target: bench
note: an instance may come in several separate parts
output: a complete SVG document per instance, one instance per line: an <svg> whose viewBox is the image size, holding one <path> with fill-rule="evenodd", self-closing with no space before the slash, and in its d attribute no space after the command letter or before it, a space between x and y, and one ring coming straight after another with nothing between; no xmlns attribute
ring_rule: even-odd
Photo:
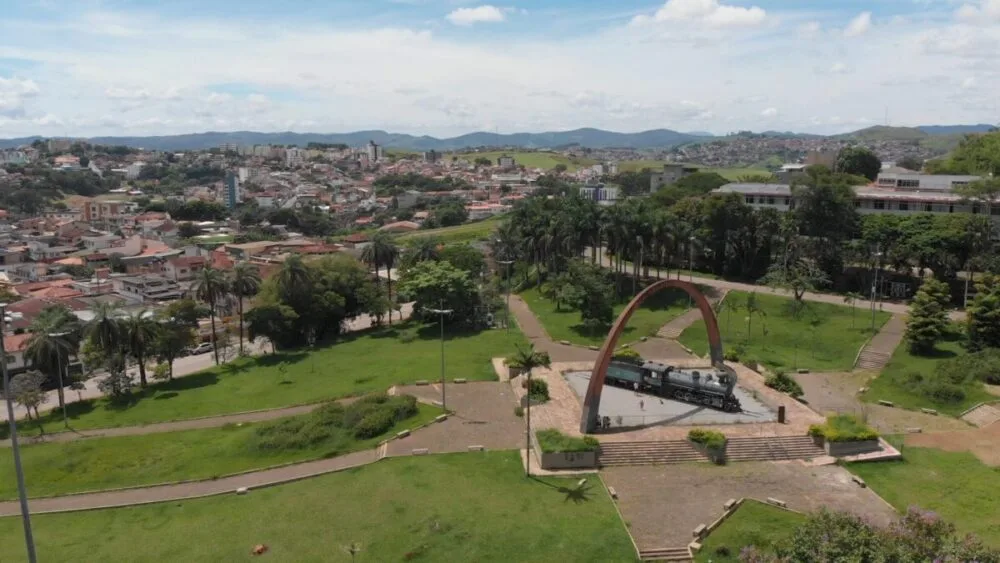
<svg viewBox="0 0 1000 563"><path fill-rule="evenodd" d="M566 346L570 346L571 344L571 342L567 340L562 340L561 339L560 344Z"/></svg>
<svg viewBox="0 0 1000 563"><path fill-rule="evenodd" d="M467 379L463 378L457 378L453 380L455 384L463 384L467 383Z"/></svg>
<svg viewBox="0 0 1000 563"><path fill-rule="evenodd" d="M693 537L700 538L705 534L707 530L707 526L705 524L701 524L695 528L692 533Z"/></svg>
<svg viewBox="0 0 1000 563"><path fill-rule="evenodd" d="M922 428L916 427L909 427L905 429L907 433L922 433Z"/></svg>
<svg viewBox="0 0 1000 563"><path fill-rule="evenodd" d="M608 489L609 495L610 493L611 498L617 500L618 496L617 492L614 488L614 487L609 486Z"/></svg>
<svg viewBox="0 0 1000 563"><path fill-rule="evenodd" d="M410 431L408 430L403 430L399 432L396 435L397 438L404 438L410 435Z"/></svg>
<svg viewBox="0 0 1000 563"><path fill-rule="evenodd" d="M777 506L784 508L787 506L786 502L782 500L771 497L770 496L767 500L768 503Z"/></svg>
<svg viewBox="0 0 1000 563"><path fill-rule="evenodd" d="M878 400L878 404L883 406L890 407L894 407L894 403L890 401L886 400Z"/></svg>
<svg viewBox="0 0 1000 563"><path fill-rule="evenodd" d="M415 385L420 386L425 386L429 385L429 384L428 380L417 380L415 383Z"/></svg>
<svg viewBox="0 0 1000 563"><path fill-rule="evenodd" d="M413 449L412 451L412 455L427 455L430 451L426 448L419 448L417 449Z"/></svg>
<svg viewBox="0 0 1000 563"><path fill-rule="evenodd" d="M448 416L447 414L442 414L435 417L435 422L442 422L446 420L447 420Z"/></svg>
<svg viewBox="0 0 1000 563"><path fill-rule="evenodd" d="M485 451L485 447L481 445L471 445L467 447L468 452L469 451Z"/></svg>
<svg viewBox="0 0 1000 563"><path fill-rule="evenodd" d="M735 499L730 499L724 503L724 510L728 511L734 508L737 504L737 500Z"/></svg>
<svg viewBox="0 0 1000 563"><path fill-rule="evenodd" d="M235 490L236 495L245 495L250 490L246 487L240 487Z"/></svg>
<svg viewBox="0 0 1000 563"><path fill-rule="evenodd" d="M926 414L937 416L939 412L933 409L925 408L921 408L920 411Z"/></svg>

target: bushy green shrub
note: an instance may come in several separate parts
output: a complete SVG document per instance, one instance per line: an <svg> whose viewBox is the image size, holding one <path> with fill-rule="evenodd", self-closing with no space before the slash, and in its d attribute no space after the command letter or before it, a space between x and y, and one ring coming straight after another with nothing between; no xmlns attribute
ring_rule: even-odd
<svg viewBox="0 0 1000 563"><path fill-rule="evenodd" d="M943 403L960 403L965 400L966 394L961 386L943 381L935 381L924 384L920 389L924 395L933 400Z"/></svg>
<svg viewBox="0 0 1000 563"><path fill-rule="evenodd" d="M356 424L353 430L354 437L358 439L366 439L375 437L385 432L394 425L396 421L394 414L391 410L383 409L378 409L370 412Z"/></svg>
<svg viewBox="0 0 1000 563"><path fill-rule="evenodd" d="M514 412L515 416L519 417L523 417L524 415L524 409L523 407L518 405L514 407Z"/></svg>
<svg viewBox="0 0 1000 563"><path fill-rule="evenodd" d="M728 441L724 434L718 431L695 428L688 432L688 439L692 442L703 445L709 448L716 449L723 449Z"/></svg>
<svg viewBox="0 0 1000 563"><path fill-rule="evenodd" d="M543 402L548 401L550 397L547 381L539 379L532 379L528 391L529 400L536 402Z"/></svg>
<svg viewBox="0 0 1000 563"><path fill-rule="evenodd" d="M564 434L558 430L554 429L547 429L536 432L536 438L540 447L544 453L596 451L599 447L599 441L590 436L585 436L581 438L572 437Z"/></svg>
<svg viewBox="0 0 1000 563"><path fill-rule="evenodd" d="M959 384L968 381L979 381L991 384L1000 384L1000 350L994 349L987 349L981 351L958 356L939 363L935 370L935 374L942 378L947 378L950 383Z"/></svg>
<svg viewBox="0 0 1000 563"><path fill-rule="evenodd" d="M612 360L637 365L641 365L644 361L640 354L630 346L626 346L615 351Z"/></svg>
<svg viewBox="0 0 1000 563"><path fill-rule="evenodd" d="M786 393L794 397L801 397L804 393L802 388L795 379L788 375L783 370L779 370L765 379L765 385L781 392Z"/></svg>
<svg viewBox="0 0 1000 563"><path fill-rule="evenodd" d="M833 442L861 441L874 440L879 437L878 433L856 415L842 414L828 417L826 422L821 425L810 425L809 430L809 435L815 437L823 437L826 441Z"/></svg>

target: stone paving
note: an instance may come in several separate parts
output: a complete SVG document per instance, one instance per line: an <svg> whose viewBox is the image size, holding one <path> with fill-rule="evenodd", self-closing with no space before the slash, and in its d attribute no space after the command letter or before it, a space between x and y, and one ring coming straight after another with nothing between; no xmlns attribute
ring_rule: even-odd
<svg viewBox="0 0 1000 563"><path fill-rule="evenodd" d="M896 518L894 509L869 489L860 487L851 481L851 474L840 466L809 467L798 461L786 462L750 462L721 466L690 464L663 466L630 466L610 468L600 471L604 481L616 490L618 498L617 504L640 550L687 545L692 539L692 531L700 524L709 524L722 515L726 500L745 497L763 500L772 497L785 501L790 509L807 512L816 510L823 506L857 514L879 525L886 525Z"/></svg>

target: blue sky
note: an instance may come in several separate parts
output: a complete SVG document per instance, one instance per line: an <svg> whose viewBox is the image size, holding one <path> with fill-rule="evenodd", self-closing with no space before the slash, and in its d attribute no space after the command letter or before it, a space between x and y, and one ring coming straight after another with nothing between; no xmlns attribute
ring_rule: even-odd
<svg viewBox="0 0 1000 563"><path fill-rule="evenodd" d="M28 135L143 135L238 129L316 131L375 129L443 136L478 130L535 131L593 127L624 131L666 128L723 133L742 129L841 132L884 122L887 108L891 125L1000 122L1000 0L617 0L466 1L456 0L283 1L231 0L0 0L0 138Z"/></svg>

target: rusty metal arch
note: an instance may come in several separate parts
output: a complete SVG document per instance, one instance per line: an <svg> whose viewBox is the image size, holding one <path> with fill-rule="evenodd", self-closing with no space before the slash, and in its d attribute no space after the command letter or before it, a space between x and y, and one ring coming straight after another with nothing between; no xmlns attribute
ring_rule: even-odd
<svg viewBox="0 0 1000 563"><path fill-rule="evenodd" d="M596 428L598 420L600 400L608 368L620 336L634 312L648 298L664 289L677 288L684 290L696 303L706 324L710 349L710 358L714 366L723 366L723 347L716 316L710 302L695 284L679 280L660 280L647 287L636 296L619 315L601 349L591 375L582 411L580 430L583 434L591 432Z"/></svg>

